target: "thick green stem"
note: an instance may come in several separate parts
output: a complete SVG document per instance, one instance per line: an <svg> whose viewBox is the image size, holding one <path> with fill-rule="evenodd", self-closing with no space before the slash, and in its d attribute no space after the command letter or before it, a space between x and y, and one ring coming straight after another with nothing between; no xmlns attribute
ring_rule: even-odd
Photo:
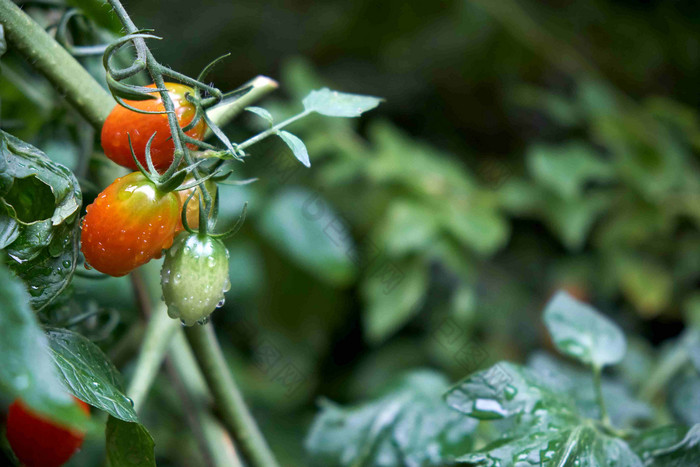
<svg viewBox="0 0 700 467"><path fill-rule="evenodd" d="M192 326L186 329L186 336L193 350L210 389L216 400L217 406L228 429L233 435L243 453L253 467L276 467L278 464L255 422L246 405L242 395L229 370L218 343L212 324Z"/></svg>
<svg viewBox="0 0 700 467"><path fill-rule="evenodd" d="M83 116L96 128L101 128L102 124L116 103L108 92L102 88L82 66L38 24L10 0L0 0L0 20L5 30L6 37L10 45L26 57L32 64L36 68L49 79L52 83Z"/></svg>
<svg viewBox="0 0 700 467"><path fill-rule="evenodd" d="M193 430L199 432L200 448L210 463L217 467L238 467L242 465L227 431L215 417L210 413L211 398L203 376L197 365L195 359L182 331L178 329L170 347L170 354L166 361L166 366L171 378L176 384L176 389L180 388L181 397L188 402L187 413L191 425L196 426Z"/></svg>

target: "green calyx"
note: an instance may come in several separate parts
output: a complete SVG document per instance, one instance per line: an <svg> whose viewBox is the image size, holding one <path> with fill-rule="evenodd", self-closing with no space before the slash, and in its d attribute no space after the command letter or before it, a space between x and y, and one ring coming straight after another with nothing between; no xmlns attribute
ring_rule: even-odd
<svg viewBox="0 0 700 467"><path fill-rule="evenodd" d="M161 283L164 300L168 308L168 313L171 318L180 320L187 326L205 322L210 314L224 303L224 293L230 289L230 282L228 272L228 251L220 240L204 235L182 232L176 238L171 248L167 251L161 271Z"/></svg>

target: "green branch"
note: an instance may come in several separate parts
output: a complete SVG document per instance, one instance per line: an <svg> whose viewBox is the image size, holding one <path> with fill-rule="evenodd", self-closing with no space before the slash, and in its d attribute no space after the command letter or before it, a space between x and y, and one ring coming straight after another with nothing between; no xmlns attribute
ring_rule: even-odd
<svg viewBox="0 0 700 467"><path fill-rule="evenodd" d="M167 350L173 337L180 324L168 316L165 306L162 302L152 310L144 338L142 342L135 371L128 388L127 393L134 403L134 409L139 412L143 403L156 376L159 371Z"/></svg>
<svg viewBox="0 0 700 467"><path fill-rule="evenodd" d="M98 82L57 42L38 24L13 3L9 0L0 0L0 15L8 43L23 55L39 71L52 83L55 87L94 127L99 129L109 113L116 104L110 94L100 86Z"/></svg>
<svg viewBox="0 0 700 467"><path fill-rule="evenodd" d="M185 329L185 333L210 389L215 398L218 408L221 412L224 424L233 435L240 449L254 467L276 467L278 464L248 409L242 395L229 370L220 348L211 324L193 326Z"/></svg>

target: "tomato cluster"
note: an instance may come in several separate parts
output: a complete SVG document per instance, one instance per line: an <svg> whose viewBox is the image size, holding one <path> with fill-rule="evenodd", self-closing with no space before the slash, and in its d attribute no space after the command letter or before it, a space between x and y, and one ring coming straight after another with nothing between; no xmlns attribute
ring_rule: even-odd
<svg viewBox="0 0 700 467"><path fill-rule="evenodd" d="M163 295L172 317L179 318L186 324L191 325L207 316L222 302L224 293L228 288L228 253L222 242L204 234L183 232L175 241L175 236L184 230L181 214L185 208L185 217L190 228L198 228L202 186L176 192L163 190L149 177L141 172L134 172L116 180L97 196L94 202L86 208L87 212L82 224L81 248L88 266L111 276L123 276L154 258L160 257L163 251L169 249L162 272ZM174 162L174 147L166 114L143 114L120 105L114 108L104 123L101 134L101 143L107 157L125 167L136 169L135 156L143 167L149 166L146 159L147 146L150 139L150 156L153 167L159 171L166 169ZM196 114L195 105L186 98L192 89L181 84L165 83L181 129L191 123ZM163 111L163 101L159 98L141 101L126 101L127 105L145 111ZM206 127L201 119L185 134L196 139L201 139ZM208 180L203 186L212 197L216 197L216 185ZM189 178L186 184L194 180Z"/></svg>
<svg viewBox="0 0 700 467"><path fill-rule="evenodd" d="M8 441L19 461L27 467L59 467L69 460L82 444L85 434L77 432L57 424L32 411L19 398L10 405L7 418L7 427L6 436ZM89 406L85 403L74 397L75 403L89 416Z"/></svg>

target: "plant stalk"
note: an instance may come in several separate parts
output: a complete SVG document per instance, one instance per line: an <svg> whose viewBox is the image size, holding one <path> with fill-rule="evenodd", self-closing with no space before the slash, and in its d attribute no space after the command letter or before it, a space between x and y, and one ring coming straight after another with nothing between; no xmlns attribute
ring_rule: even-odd
<svg viewBox="0 0 700 467"><path fill-rule="evenodd" d="M0 16L9 43L24 55L66 98L98 131L116 103L108 92L102 88L78 62L35 22L10 0L0 0ZM227 368L211 326L194 326L187 334L219 409L223 413L226 427L239 440L242 449L250 459L253 466L274 467L278 465L262 436ZM161 350L164 340L151 348L148 352L150 356L143 363L144 369L138 372L144 376L142 382L134 383L138 399L150 385L152 368L159 368L162 361ZM162 96L166 110L173 110L169 95ZM109 0L118 12L126 14L118 0ZM162 75L155 85L162 87ZM275 86L265 86L266 92ZM126 18L135 30L127 14ZM172 138L177 138L175 131ZM171 112L169 118L174 116Z"/></svg>
<svg viewBox="0 0 700 467"><path fill-rule="evenodd" d="M263 437L247 407L242 395L229 370L215 335L213 327L211 323L204 325L196 325L185 329L185 333L209 387L217 402L217 406L221 413L224 424L233 435L240 449L254 467L275 467L279 465Z"/></svg>
<svg viewBox="0 0 700 467"><path fill-rule="evenodd" d="M168 316L165 308L165 304L161 302L156 306L151 314L139 354L135 371L128 387L127 394L133 400L134 408L138 413L142 406L153 382L159 371L173 336L179 327L179 323Z"/></svg>
<svg viewBox="0 0 700 467"><path fill-rule="evenodd" d="M182 398L188 402L187 413L191 426L197 426L193 430L199 433L198 440L204 456L208 462L216 467L241 467L242 463L235 449L231 438L221 423L210 411L212 401L203 376L182 331L178 329L170 347L170 354L166 360L166 368L170 376Z"/></svg>
<svg viewBox="0 0 700 467"><path fill-rule="evenodd" d="M596 365L594 365L592 369L593 373L594 385L596 400L601 412L601 421L605 427L611 427L611 424L609 416L602 392L602 368Z"/></svg>
<svg viewBox="0 0 700 467"><path fill-rule="evenodd" d="M33 66L45 76L62 95L96 128L101 128L102 124L116 103L109 93L99 85L87 71L57 42L38 24L10 0L0 0L0 20L5 30L5 34L9 44L15 48L30 61Z"/></svg>

